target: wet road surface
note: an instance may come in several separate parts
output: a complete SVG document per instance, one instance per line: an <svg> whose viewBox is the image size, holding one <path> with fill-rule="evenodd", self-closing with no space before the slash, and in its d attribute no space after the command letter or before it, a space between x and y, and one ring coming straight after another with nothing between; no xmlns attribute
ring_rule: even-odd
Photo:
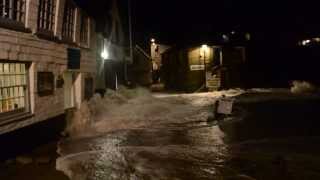
<svg viewBox="0 0 320 180"><path fill-rule="evenodd" d="M227 152L226 146L221 138L221 132L218 127L207 126L204 122L203 125L197 123L197 126L187 127L173 127L177 125L166 128L126 130L112 133L97 137L85 139L75 140L71 142L65 142L62 154L64 154L66 159L60 159L60 161L70 161L72 168L84 168L83 174L76 170L76 179L80 178L89 179L169 179L173 178L184 179L210 179L219 176L218 167L222 166Z"/></svg>
<svg viewBox="0 0 320 180"><path fill-rule="evenodd" d="M191 96L182 97L165 97L178 107L180 102L184 107L188 101L194 106L194 113L187 108L188 113L175 114L175 118L183 120L177 122L166 119L161 122L147 124L141 127L128 127L102 133L101 131L93 136L77 137L61 141L59 152L61 156L57 162L57 167L74 180L138 179L215 179L220 180L244 179L248 180L253 179L269 180L274 179L284 180L289 179L299 180L304 179L320 179L320 137L316 132L316 121L309 121L312 116L305 116L305 119L301 118L305 111L298 107L300 111L292 112L298 106L303 105L308 112L315 114L319 107L319 101L299 100L275 102L269 100L253 104L249 101L241 105L242 111L236 112L237 116L227 118L223 121L210 123L206 122L214 97L206 103L197 104L200 98L211 99L207 96L195 97ZM265 115L272 113L272 108L284 108L284 111L275 112L273 117ZM300 125L302 120L306 121L308 125ZM286 122L292 124L286 126L280 126ZM243 112L247 112L243 118ZM276 123L281 120L285 122Z"/></svg>

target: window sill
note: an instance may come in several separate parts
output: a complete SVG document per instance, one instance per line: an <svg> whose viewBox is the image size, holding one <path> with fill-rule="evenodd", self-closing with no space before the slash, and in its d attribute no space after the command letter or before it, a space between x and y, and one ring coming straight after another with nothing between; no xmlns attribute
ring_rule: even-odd
<svg viewBox="0 0 320 180"><path fill-rule="evenodd" d="M85 43L80 43L79 46L84 49L90 50L91 49L89 45Z"/></svg>
<svg viewBox="0 0 320 180"><path fill-rule="evenodd" d="M47 90L45 91L39 91L38 94L39 97L52 96L54 95L54 90Z"/></svg>
<svg viewBox="0 0 320 180"><path fill-rule="evenodd" d="M56 42L60 42L59 38L58 40L58 37L54 36L54 33L51 31L40 29L39 28L35 35L39 38L47 40Z"/></svg>
<svg viewBox="0 0 320 180"><path fill-rule="evenodd" d="M6 115L2 117L0 117L0 126L4 126L9 124L12 123L22 121L26 119L31 118L35 115L28 112L18 112L12 111L10 115Z"/></svg>
<svg viewBox="0 0 320 180"><path fill-rule="evenodd" d="M2 18L0 16L0 27L5 28L11 30L23 32L27 33L31 33L32 31L30 29L26 28L25 27L23 23L22 22L18 22L13 20Z"/></svg>
<svg viewBox="0 0 320 180"><path fill-rule="evenodd" d="M66 38L62 37L62 40L61 38L60 43L63 43L75 46L78 46L78 44L71 39L70 38Z"/></svg>

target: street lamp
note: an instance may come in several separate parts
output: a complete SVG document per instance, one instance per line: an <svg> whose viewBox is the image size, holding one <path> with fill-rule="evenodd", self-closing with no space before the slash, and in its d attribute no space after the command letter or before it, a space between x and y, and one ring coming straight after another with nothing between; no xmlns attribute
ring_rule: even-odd
<svg viewBox="0 0 320 180"><path fill-rule="evenodd" d="M206 89L207 85L207 79L206 64L206 53L208 50L208 45L205 44L201 46L202 51L203 53L203 55L204 59L203 57L204 65L204 76L205 79L204 84Z"/></svg>
<svg viewBox="0 0 320 180"><path fill-rule="evenodd" d="M202 44L202 49L206 51L207 49L208 51L208 45L204 44L203 46Z"/></svg>
<svg viewBox="0 0 320 180"><path fill-rule="evenodd" d="M155 46L156 44L156 40L153 38L152 37L150 41L152 46Z"/></svg>
<svg viewBox="0 0 320 180"><path fill-rule="evenodd" d="M109 54L105 48L101 53L101 56L103 60L105 60L109 58Z"/></svg>

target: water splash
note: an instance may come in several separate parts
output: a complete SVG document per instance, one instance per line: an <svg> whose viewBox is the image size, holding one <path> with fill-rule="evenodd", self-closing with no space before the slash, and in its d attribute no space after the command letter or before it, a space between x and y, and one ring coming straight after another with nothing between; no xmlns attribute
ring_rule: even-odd
<svg viewBox="0 0 320 180"><path fill-rule="evenodd" d="M176 123L190 121L196 119L205 121L208 115L208 107L213 104L217 98L224 94L232 96L242 93L242 91L237 90L233 90L222 92L210 93L188 94L175 95L161 94L152 95L148 90L142 88L132 89L127 89L121 86L118 91L108 90L103 98L97 94L88 102L84 102L81 106L80 110L76 111L73 115L68 118L69 120L67 131L72 137L80 137L93 136L101 133L113 131L121 129L126 129L143 127L162 124L165 123Z"/></svg>

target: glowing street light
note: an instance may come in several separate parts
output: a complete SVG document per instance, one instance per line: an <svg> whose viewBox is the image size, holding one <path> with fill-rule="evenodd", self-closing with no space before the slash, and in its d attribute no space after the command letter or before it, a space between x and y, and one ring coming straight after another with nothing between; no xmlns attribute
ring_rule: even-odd
<svg viewBox="0 0 320 180"><path fill-rule="evenodd" d="M153 37L150 41L153 47L154 46L157 44L155 43L156 41Z"/></svg>
<svg viewBox="0 0 320 180"><path fill-rule="evenodd" d="M303 46L305 46L309 44L310 42L311 44L311 40L307 39L308 40L303 40L302 43Z"/></svg>
<svg viewBox="0 0 320 180"><path fill-rule="evenodd" d="M206 53L209 53L209 49L208 45L205 44L201 46L201 57L203 54L204 60L206 57Z"/></svg>
<svg viewBox="0 0 320 180"><path fill-rule="evenodd" d="M204 52L208 50L208 45L204 44L203 46L202 44L202 49Z"/></svg>
<svg viewBox="0 0 320 180"><path fill-rule="evenodd" d="M228 42L229 41L229 37L227 35L223 34L222 37L225 42Z"/></svg>
<svg viewBox="0 0 320 180"><path fill-rule="evenodd" d="M103 46L101 50L102 51L100 55L103 60L106 60L110 58L110 55L108 50L109 48L109 41L108 43L107 39L103 39L103 43L102 46Z"/></svg>
<svg viewBox="0 0 320 180"><path fill-rule="evenodd" d="M109 54L106 49L104 49L101 54L101 56L103 59L104 60L105 60L109 58Z"/></svg>

